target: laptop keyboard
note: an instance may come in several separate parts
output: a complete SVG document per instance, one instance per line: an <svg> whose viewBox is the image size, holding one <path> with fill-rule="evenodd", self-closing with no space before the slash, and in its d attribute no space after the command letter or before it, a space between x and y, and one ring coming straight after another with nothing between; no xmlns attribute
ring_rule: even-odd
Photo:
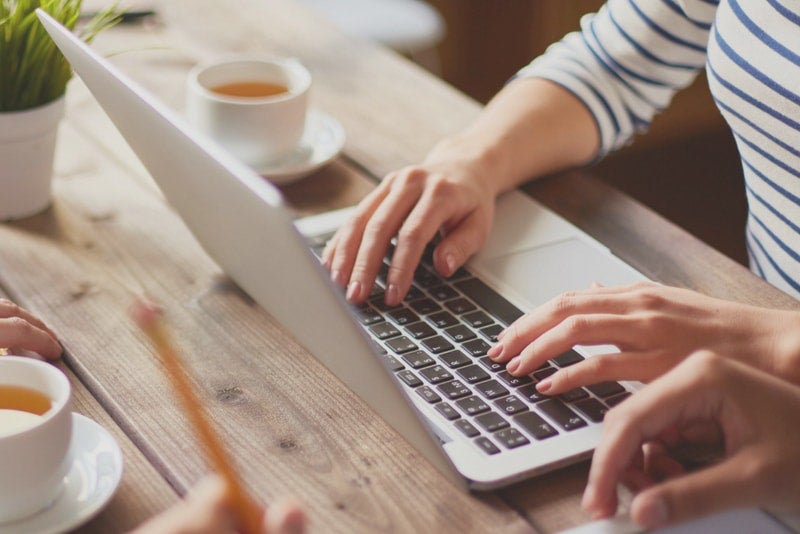
<svg viewBox="0 0 800 534"><path fill-rule="evenodd" d="M434 408L446 421L472 441L476 447L488 455L498 454L601 422L609 409L629 396L630 392L617 382L604 382L575 389L557 396L542 395L534 385L561 368L583 361L584 357L572 349L549 361L530 375L514 378L505 369L505 364L493 362L486 354L500 331L524 314L519 309L463 267L448 279L441 278L432 267L432 247L429 246L415 274L413 284L401 305L389 307L384 303L384 291L392 250L387 254L368 301L355 307L358 319L371 336L379 354L402 383ZM317 244L311 248L319 258L325 245Z"/></svg>

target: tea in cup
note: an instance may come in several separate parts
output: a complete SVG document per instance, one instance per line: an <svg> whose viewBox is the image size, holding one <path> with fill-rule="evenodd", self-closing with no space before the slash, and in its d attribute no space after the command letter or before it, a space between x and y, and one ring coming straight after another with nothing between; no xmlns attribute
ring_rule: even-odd
<svg viewBox="0 0 800 534"><path fill-rule="evenodd" d="M263 171L289 158L299 146L305 127L311 76L307 69L296 59L264 58L231 58L199 65L190 72L188 79L186 110L188 121L194 126L253 169Z"/></svg>
<svg viewBox="0 0 800 534"><path fill-rule="evenodd" d="M64 488L64 478L68 470L68 455L72 432L72 415L70 410L71 388L69 381L62 371L51 364L30 358L3 355L0 359L0 525L29 517L49 506Z"/></svg>

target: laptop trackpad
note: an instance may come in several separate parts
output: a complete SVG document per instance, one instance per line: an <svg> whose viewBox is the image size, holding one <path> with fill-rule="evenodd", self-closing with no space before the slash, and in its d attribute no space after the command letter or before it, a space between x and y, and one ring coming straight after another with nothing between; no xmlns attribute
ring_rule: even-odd
<svg viewBox="0 0 800 534"><path fill-rule="evenodd" d="M480 260L480 270L485 272L491 279L508 288L534 306L539 305L563 292L588 288L593 281L608 286L629 284L646 278L609 252L593 246L577 238L571 238L502 256Z"/></svg>

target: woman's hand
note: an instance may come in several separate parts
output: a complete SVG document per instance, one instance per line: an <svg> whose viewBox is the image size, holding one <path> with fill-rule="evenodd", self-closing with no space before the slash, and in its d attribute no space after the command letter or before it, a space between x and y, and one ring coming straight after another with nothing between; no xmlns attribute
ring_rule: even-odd
<svg viewBox="0 0 800 534"><path fill-rule="evenodd" d="M36 316L7 299L0 298L0 348L5 348L11 353L19 351L28 351L36 353L45 358L53 360L59 358L62 353L62 348L55 333Z"/></svg>
<svg viewBox="0 0 800 534"><path fill-rule="evenodd" d="M224 480L218 476L214 475L205 478L191 491L185 500L181 501L159 515L151 519L139 527L134 534L220 534L236 532L235 517L230 504ZM305 531L306 518L301 506L297 503L289 500L284 500L272 506L265 512L262 533L267 534L298 534Z"/></svg>
<svg viewBox="0 0 800 534"><path fill-rule="evenodd" d="M622 287L598 287L562 295L523 316L503 332L488 355L496 361L506 362L510 373L520 375L532 372L547 360L557 356L575 345L591 345L610 344L618 347L621 352L593 357L559 371L537 386L542 393L557 394L582 385L609 380L633 380L650 381L668 371L693 352L706 349L746 363L780 377L800 383L800 312L766 309L712 298L693 291L646 282Z"/></svg>
<svg viewBox="0 0 800 534"><path fill-rule="evenodd" d="M443 237L434 250L433 265L442 276L448 277L485 243L492 223L496 192L491 178L497 173L485 158L473 158L469 148L455 141L444 141L433 150L422 165L408 167L388 175L377 188L360 203L353 218L341 227L329 243L323 255L323 263L330 270L332 279L337 285L347 288L346 295L351 302L361 302L369 295L392 238L398 236L386 281L385 300L388 305L398 304L410 288L415 270L427 245L438 233Z"/></svg>
<svg viewBox="0 0 800 534"><path fill-rule="evenodd" d="M674 369L640 390L606 415L599 444L595 452L582 504L595 518L608 517L615 513L617 506L616 484L627 481L637 493L630 507L631 518L643 528L655 528L684 521L730 508L759 506L780 510L797 509L800 505L797 483L800 478L800 431L800 387L728 358L703 352L692 355ZM723 458L695 471L685 471L671 451L699 442L707 446L710 438L715 438Z"/></svg>

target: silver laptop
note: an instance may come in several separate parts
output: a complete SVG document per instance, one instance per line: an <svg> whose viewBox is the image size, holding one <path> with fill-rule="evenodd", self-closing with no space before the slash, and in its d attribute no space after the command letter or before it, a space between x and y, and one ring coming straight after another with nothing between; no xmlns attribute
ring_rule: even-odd
<svg viewBox="0 0 800 534"><path fill-rule="evenodd" d="M137 86L41 10L37 15L76 71L115 124L204 249L232 279L293 334L319 360L455 483L477 490L496 488L588 457L598 441L603 413L628 394L633 384L606 383L576 390L554 399L537 394L534 382L562 367L614 347L575 347L529 377L513 378L484 356L498 331L521 314L561 292L588 287L594 281L609 285L628 283L645 278L583 232L518 191L499 198L493 232L486 247L450 281L439 280L429 265L421 265L410 296L400 308L384 309L379 286L368 306L349 306L313 253L348 215L347 209L296 221L276 188L209 140L188 128L180 117Z"/></svg>

